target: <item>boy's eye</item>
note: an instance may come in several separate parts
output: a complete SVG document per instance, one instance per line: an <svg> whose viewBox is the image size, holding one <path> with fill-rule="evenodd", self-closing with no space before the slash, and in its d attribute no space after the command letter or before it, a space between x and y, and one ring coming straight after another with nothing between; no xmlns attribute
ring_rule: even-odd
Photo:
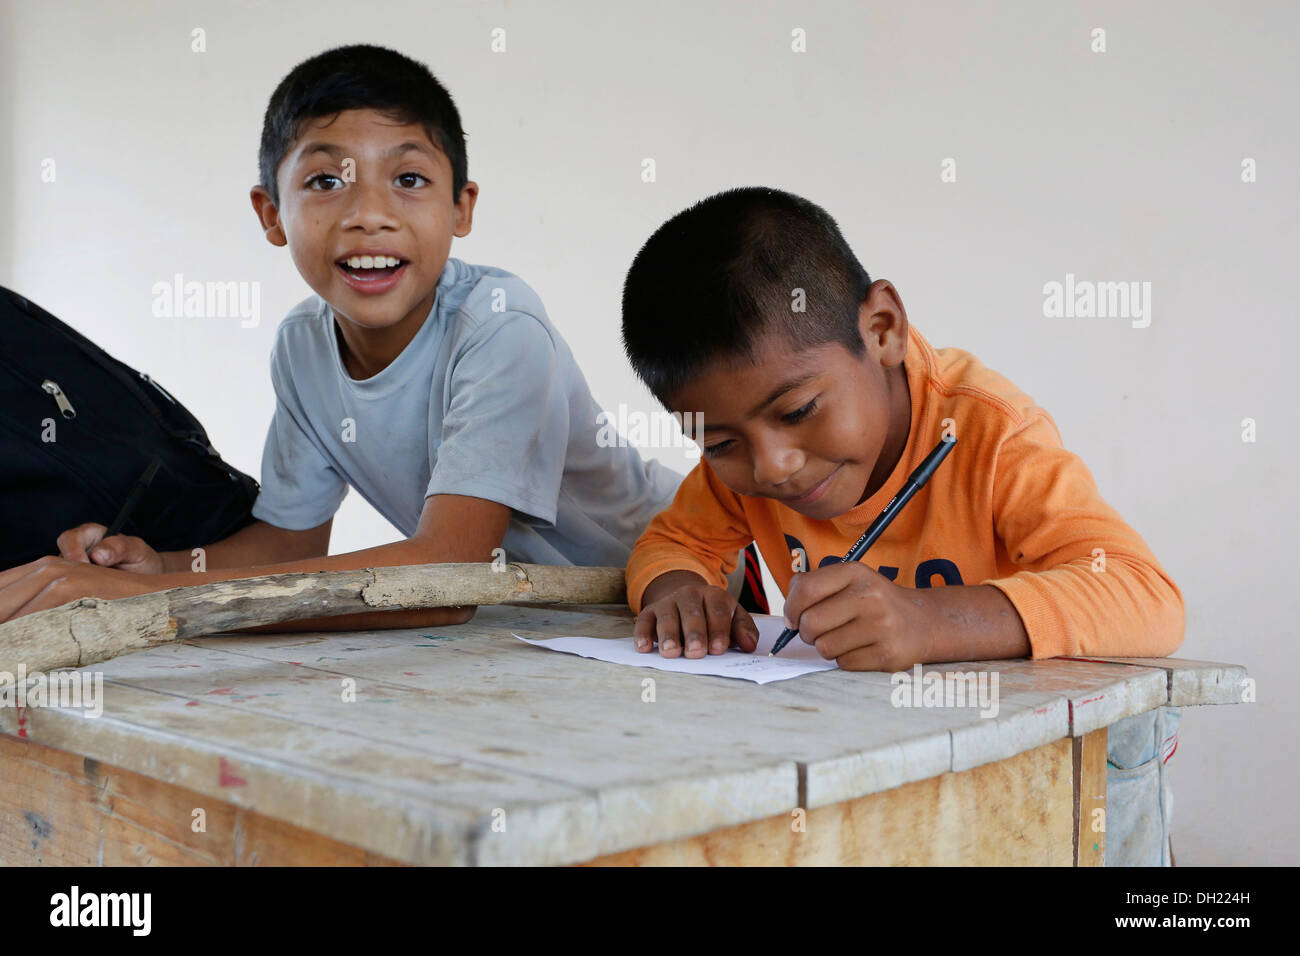
<svg viewBox="0 0 1300 956"><path fill-rule="evenodd" d="M339 178L330 174L321 173L311 177L305 182L309 189L316 189L319 191L331 191L336 187L318 187L314 184L324 180L333 180L339 183L343 182Z"/></svg>
<svg viewBox="0 0 1300 956"><path fill-rule="evenodd" d="M805 418L813 412L817 405L817 400L813 399L803 406L781 417L783 421L792 423L797 422Z"/></svg>
<svg viewBox="0 0 1300 956"><path fill-rule="evenodd" d="M735 443L731 440L727 440L710 446L704 446L702 450L704 455L711 458L724 453Z"/></svg>
<svg viewBox="0 0 1300 956"><path fill-rule="evenodd" d="M427 178L420 174L412 172L401 174L396 178L405 186L414 187L414 183L402 182L410 179L415 179L423 181L425 183L430 182Z"/></svg>

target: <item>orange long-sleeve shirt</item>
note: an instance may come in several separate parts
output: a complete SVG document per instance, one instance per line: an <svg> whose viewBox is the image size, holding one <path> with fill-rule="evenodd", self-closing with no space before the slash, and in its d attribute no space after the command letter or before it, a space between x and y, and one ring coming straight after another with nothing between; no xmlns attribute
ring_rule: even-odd
<svg viewBox="0 0 1300 956"><path fill-rule="evenodd" d="M911 423L905 451L890 477L872 497L830 521L807 518L773 499L738 495L724 485L703 458L684 480L671 506L653 520L635 546L627 568L628 598L634 612L640 612L643 592L655 577L672 570L692 570L720 588L736 565L738 550L754 541L784 594L788 594L796 560L792 550L803 549L808 569L839 560L942 437L947 418L959 443L861 560L895 583L910 587L983 584L999 587L1015 606L1025 624L1035 659L1059 656L1166 656L1181 644L1186 619L1182 594L1143 540L1101 496L1084 461L1064 448L1053 418L1011 382L962 349L934 349L911 324L904 363L911 400Z"/></svg>

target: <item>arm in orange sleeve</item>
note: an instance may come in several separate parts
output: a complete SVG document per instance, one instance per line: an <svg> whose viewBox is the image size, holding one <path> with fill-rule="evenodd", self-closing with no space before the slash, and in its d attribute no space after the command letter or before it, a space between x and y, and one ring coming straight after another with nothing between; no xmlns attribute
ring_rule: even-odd
<svg viewBox="0 0 1300 956"><path fill-rule="evenodd" d="M720 481L702 459L682 482L671 505L653 519L635 545L627 566L626 577L628 601L633 613L640 614L642 597L650 582L669 571L686 570L697 573L712 585L726 587L726 575L736 568L739 551L754 540L739 497Z"/></svg>
<svg viewBox="0 0 1300 956"><path fill-rule="evenodd" d="M993 491L995 528L1012 561L1026 569L1010 576L981 582L1001 589L1019 612L1028 633L1034 659L1062 656L1114 656L1159 657L1174 653L1184 638L1185 608L1182 594L1143 540L1102 497L1083 460L1065 449L1054 421L1044 409L1033 407L1023 427L1003 443L998 452Z"/></svg>

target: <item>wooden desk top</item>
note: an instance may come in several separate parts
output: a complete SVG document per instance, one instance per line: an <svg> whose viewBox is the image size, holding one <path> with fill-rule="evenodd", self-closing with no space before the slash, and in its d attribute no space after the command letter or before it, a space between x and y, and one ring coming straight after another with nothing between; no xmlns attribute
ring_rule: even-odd
<svg viewBox="0 0 1300 956"><path fill-rule="evenodd" d="M1239 699L1245 670L1232 665L1164 660L1129 662L1064 659L931 665L924 672L997 672L998 715L982 718L978 707L895 708L890 674L829 671L765 685L616 665L532 647L509 634L627 637L632 625L628 611L482 607L470 624L435 629L203 638L137 652L82 669L104 674L103 716L91 719L72 707L0 708L0 730L227 801L399 860L423 864L561 864L686 837L805 808L822 806L1009 757L1067 736L1083 734L1164 704L1228 703ZM643 702L643 681L653 677L655 702ZM355 701L344 701L346 679L355 681Z"/></svg>

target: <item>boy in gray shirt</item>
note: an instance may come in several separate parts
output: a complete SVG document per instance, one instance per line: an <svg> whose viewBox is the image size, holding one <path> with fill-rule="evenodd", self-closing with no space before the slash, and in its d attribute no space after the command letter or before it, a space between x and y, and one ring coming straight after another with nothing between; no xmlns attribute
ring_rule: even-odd
<svg viewBox="0 0 1300 956"><path fill-rule="evenodd" d="M350 485L406 536L415 535L427 497L438 495L472 496L496 501L511 511L502 546L510 559L536 563L625 566L633 544L650 519L669 502L682 477L652 461L646 465L633 448L601 447L597 442L599 409L567 346L547 318L540 299L521 279L506 272L449 258L439 281L433 311L402 351L382 372L360 381L350 376L340 358L331 306L317 295L295 307L279 327L270 365L278 403L263 453L263 487L252 513L258 519L283 528L307 529L331 519Z"/></svg>
<svg viewBox="0 0 1300 956"><path fill-rule="evenodd" d="M138 537L103 538L103 525L82 525L59 536L60 555L0 573L0 621L90 595L109 598L250 575L489 559L502 547L508 560L554 564L623 565L645 524L671 500L681 477L624 445L598 441L600 412L566 344L551 324L537 295L516 275L448 257L452 238L469 234L478 187L467 178L464 137L457 109L446 90L423 65L383 47L356 45L329 50L298 65L275 89L266 113L259 156L260 180L250 197L269 242L289 249L296 267L316 294L293 309L278 330L271 363L277 403L263 454L262 489L251 526L205 548L200 562L188 552L157 553ZM331 521L349 485L355 488L407 537L391 544L327 558ZM378 612L298 622L294 628L343 629L462 623L473 609Z"/></svg>

